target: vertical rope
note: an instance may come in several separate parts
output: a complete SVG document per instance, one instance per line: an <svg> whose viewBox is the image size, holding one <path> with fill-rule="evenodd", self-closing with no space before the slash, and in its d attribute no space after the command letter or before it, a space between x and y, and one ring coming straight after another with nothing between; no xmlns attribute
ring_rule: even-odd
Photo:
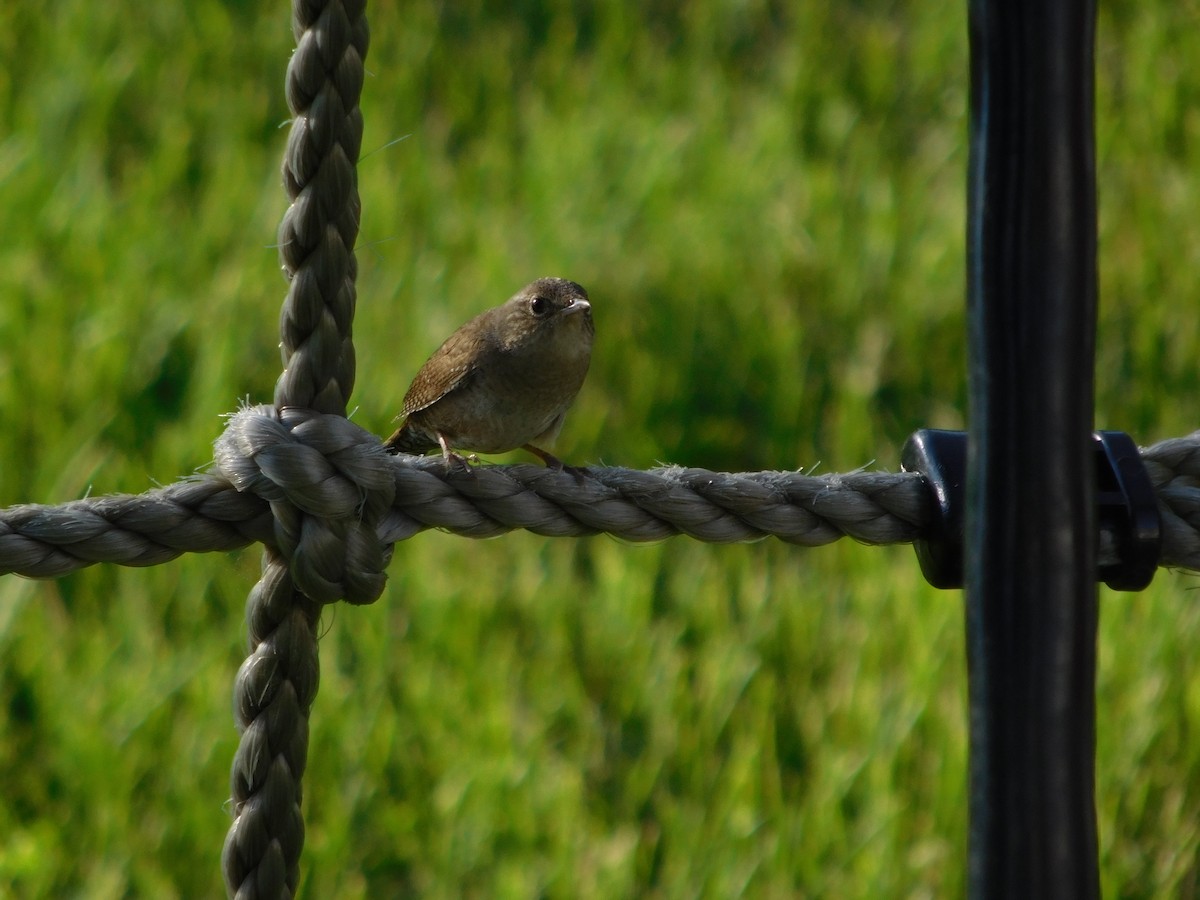
<svg viewBox="0 0 1200 900"><path fill-rule="evenodd" d="M368 40L364 0L322 3L294 0L293 26L297 47L287 69L286 96L294 118L283 163L283 182L292 203L284 215L279 232L280 258L291 287L282 310L280 327L284 369L275 389L276 406L299 406L343 416L354 384L355 359L351 335L356 298L355 283L357 265L353 250L359 227L360 205L355 168L360 150L363 124L359 105Z"/></svg>
<svg viewBox="0 0 1200 900"><path fill-rule="evenodd" d="M351 334L355 300L356 261L353 250L359 226L360 205L355 167L361 146L362 116L358 106L368 39L364 0L293 0L293 31L298 45L287 69L286 96L294 117L283 164L283 182L291 201L279 231L280 257L290 287L281 313L280 328L284 370L275 388L275 407L300 407L343 416L354 381L355 361ZM301 801L308 740L308 716L320 680L316 630L321 605L296 588L281 547L294 548L276 509L277 546L264 550L261 579L248 596L247 613L250 653L237 674L234 692L235 718L241 737L230 776L234 820L226 839L222 860L227 892L238 898L290 898L296 894L304 835Z"/></svg>

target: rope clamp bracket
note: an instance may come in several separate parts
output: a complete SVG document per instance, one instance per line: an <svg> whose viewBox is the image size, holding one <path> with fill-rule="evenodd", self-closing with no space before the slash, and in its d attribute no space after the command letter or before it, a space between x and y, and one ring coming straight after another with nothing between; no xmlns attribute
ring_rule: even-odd
<svg viewBox="0 0 1200 900"><path fill-rule="evenodd" d="M1117 591L1141 591L1150 584L1159 563L1161 547L1161 523L1156 496L1136 444L1127 434L1117 431L1094 431L1097 539L1097 579ZM931 585L944 590L963 587L963 542L966 498L967 436L965 432L921 428L908 439L902 451L902 470L921 474L930 491L934 513L931 524L913 545L923 574Z"/></svg>

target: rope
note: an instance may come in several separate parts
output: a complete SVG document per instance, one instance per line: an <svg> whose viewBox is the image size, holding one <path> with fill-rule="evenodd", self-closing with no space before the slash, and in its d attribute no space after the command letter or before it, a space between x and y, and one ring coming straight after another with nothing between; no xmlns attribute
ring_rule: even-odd
<svg viewBox="0 0 1200 900"><path fill-rule="evenodd" d="M291 202L282 219L278 234L281 264L290 283L279 326L285 368L276 385L274 402L344 415L355 377L355 359L351 335L356 296L357 263L353 250L359 228L361 205L357 187L356 164L361 147L363 122L358 103L363 81L368 39L364 0L327 0L323 2L293 2L293 30L298 45L288 64L285 92L293 117L283 164L283 183Z"/></svg>
<svg viewBox="0 0 1200 900"><path fill-rule="evenodd" d="M269 506L255 495L241 494L225 477L199 476L139 495L114 495L73 501L55 506L19 505L0 510L0 574L16 574L39 578L56 578L99 562L139 567L158 565L188 552L230 551L273 538Z"/></svg>
<svg viewBox="0 0 1200 900"><path fill-rule="evenodd" d="M356 530L357 550L340 557L330 552L324 536L303 551L316 574L306 588L323 599L339 593L359 603L382 587L383 567L354 568L392 544L434 527L476 539L522 529L546 536L579 537L603 533L629 541L655 541L682 534L707 542L738 542L772 536L802 546L822 545L846 536L867 544L909 543L927 527L932 511L922 478L914 473L859 472L811 476L796 472L722 473L672 466L647 471L593 466L582 480L537 465L477 466L470 475L446 467L439 457L418 458L384 453L378 437L337 416L259 406L234 414L217 446L215 471L136 496L120 495L79 500L56 506L24 505L0 510L0 572L54 578L101 561L133 566L156 565L188 552L230 551L259 541L273 547L297 538L272 518L273 504L285 503L305 513L308 532L316 532L318 518L356 521L369 509L378 514L372 535ZM1187 437L1166 440L1141 451L1162 515L1163 566L1200 571L1200 431Z"/></svg>
<svg viewBox="0 0 1200 900"><path fill-rule="evenodd" d="M234 681L235 718L240 735L231 777L233 820L224 845L222 865L228 895L241 899L293 897L298 884L304 831L300 806L308 740L308 717L318 684L317 622L322 604L344 597L352 602L372 602L383 589L390 548L376 538L378 520L392 502L387 478L371 488L356 509L342 501L358 497L324 496L319 480L302 485L300 490L282 490L295 474L315 475L337 449L319 443L333 428L319 428L309 441L289 442L288 433L304 432L305 424L288 423L287 408L300 406L325 420L344 417L356 373L351 331L356 298L354 250L360 215L356 168L364 125L359 107L368 39L364 0L293 0L293 30L297 45L287 69L286 94L293 118L283 165L283 182L291 202L279 229L280 259L290 287L279 319L284 370L276 384L275 403L285 414L250 418L260 429L228 431L218 444L218 457L229 458L231 483L244 490L252 489L269 504L274 531L263 552L262 575L247 600L250 654ZM261 479L232 464L238 457L263 465Z"/></svg>
<svg viewBox="0 0 1200 900"><path fill-rule="evenodd" d="M1141 455L1157 497L1161 520L1162 550L1160 565L1200 571L1200 431L1186 437L1166 440L1141 450Z"/></svg>

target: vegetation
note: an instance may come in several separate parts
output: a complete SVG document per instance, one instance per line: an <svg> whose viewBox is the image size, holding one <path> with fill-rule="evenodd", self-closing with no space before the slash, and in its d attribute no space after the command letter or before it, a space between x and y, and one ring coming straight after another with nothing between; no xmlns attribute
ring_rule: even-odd
<svg viewBox="0 0 1200 900"><path fill-rule="evenodd" d="M649 467L662 460L725 470L898 468L899 446L919 426L961 427L966 419L963 293L967 63L965 5L712 3L475 2L374 8L365 105L355 421L385 434L413 372L451 328L540 274L568 275L591 290L599 335L594 368L556 449L568 460ZM306 784L305 897L961 896L966 844L966 717L961 595L926 587L909 548L705 546L683 539L639 547L606 538L552 541L521 533L485 543L429 532L396 547L387 594L372 608L327 610ZM149 488L206 466L224 414L243 397L268 401L278 370L276 311L284 291L272 242L284 201L277 172L286 134L282 79L291 44L286 5L209 0L138 7L57 0L0 7L0 506ZM219 893L228 769L236 743L228 692L245 647L240 609L258 568L254 550L134 570L102 565L54 582L0 581L0 896L212 896ZM1146 5L1104 3L1099 37L1098 123L1102 252L1098 424L1128 430L1143 444L1196 429L1200 246L1200 52L1195 3ZM1123 898L1194 895L1200 854L1200 670L1194 578L1165 571L1140 595L1101 593L1098 798L1104 891Z"/></svg>

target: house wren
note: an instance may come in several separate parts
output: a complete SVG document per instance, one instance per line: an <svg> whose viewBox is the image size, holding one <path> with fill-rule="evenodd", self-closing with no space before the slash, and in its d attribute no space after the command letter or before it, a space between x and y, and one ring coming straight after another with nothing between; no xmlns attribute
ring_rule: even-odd
<svg viewBox="0 0 1200 900"><path fill-rule="evenodd" d="M480 314L456 330L423 365L410 386L403 401L404 424L383 444L392 453L424 454L439 447L447 463L467 464L454 450L500 453L521 447L542 459L549 466L562 469L564 464L537 444L552 442L560 430L568 408L581 387L589 366L594 330L587 292L580 285L561 278L542 278L530 284L505 303Z"/></svg>

